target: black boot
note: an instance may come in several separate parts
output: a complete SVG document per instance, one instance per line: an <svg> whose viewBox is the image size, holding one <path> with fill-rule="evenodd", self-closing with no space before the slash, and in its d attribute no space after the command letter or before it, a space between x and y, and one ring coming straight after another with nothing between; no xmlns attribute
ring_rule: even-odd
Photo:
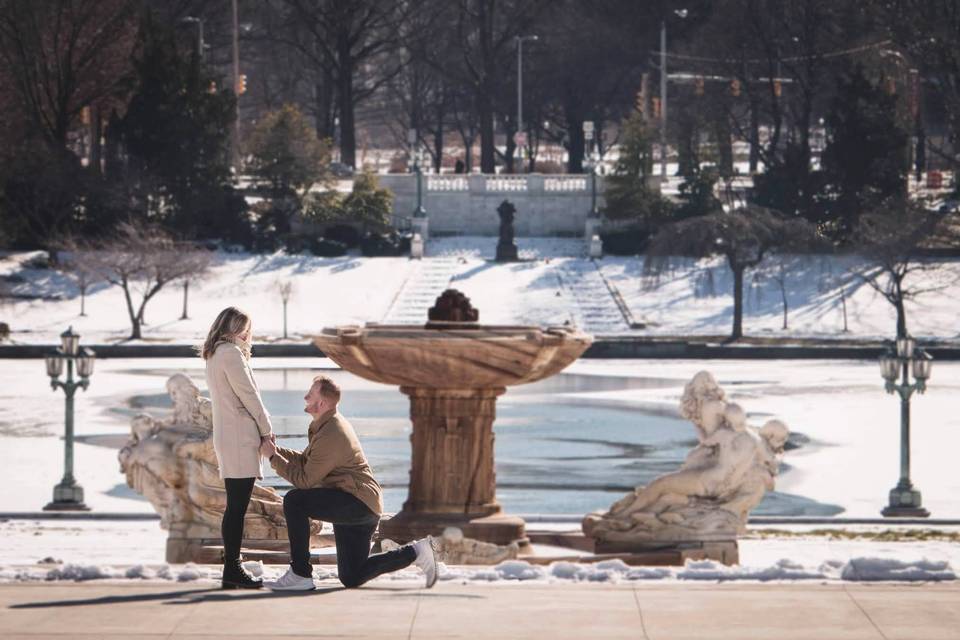
<svg viewBox="0 0 960 640"><path fill-rule="evenodd" d="M258 589L263 587L262 580L251 577L243 568L240 559L235 559L237 560L225 562L222 577L222 589Z"/></svg>

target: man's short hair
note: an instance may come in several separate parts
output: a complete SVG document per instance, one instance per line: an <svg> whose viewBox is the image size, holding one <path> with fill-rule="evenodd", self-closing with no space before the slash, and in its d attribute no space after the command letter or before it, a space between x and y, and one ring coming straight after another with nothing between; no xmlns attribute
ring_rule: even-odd
<svg viewBox="0 0 960 640"><path fill-rule="evenodd" d="M319 385L321 395L325 398L331 401L334 405L338 404L341 396L341 391L339 386L329 377L325 375L317 375L313 380L313 385Z"/></svg>

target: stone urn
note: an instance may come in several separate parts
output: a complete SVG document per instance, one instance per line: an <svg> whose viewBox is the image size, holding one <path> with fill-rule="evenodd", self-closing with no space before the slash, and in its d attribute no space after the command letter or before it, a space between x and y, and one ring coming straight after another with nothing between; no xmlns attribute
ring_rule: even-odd
<svg viewBox="0 0 960 640"><path fill-rule="evenodd" d="M403 543L426 535L441 535L446 527L458 527L466 537L500 545L528 543L522 518L504 514L496 499L493 426L497 398L510 386L537 381L559 373L581 355L593 341L591 336L571 327L504 326L479 324L477 312L461 292L449 289L440 296L425 325L368 325L328 328L313 339L316 346L343 369L372 381L393 385L410 398L412 459L408 497L399 513L381 522L381 536Z"/></svg>

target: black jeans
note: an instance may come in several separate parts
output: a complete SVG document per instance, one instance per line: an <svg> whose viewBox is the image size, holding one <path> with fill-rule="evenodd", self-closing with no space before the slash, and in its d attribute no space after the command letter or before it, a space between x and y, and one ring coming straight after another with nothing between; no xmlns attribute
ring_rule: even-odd
<svg viewBox="0 0 960 640"><path fill-rule="evenodd" d="M312 576L309 543L309 524L311 518L333 524L335 539L339 580L348 588L358 587L377 576L407 567L416 559L416 551L409 545L391 551L370 556L371 539L379 523L379 516L373 512L358 498L341 490L325 488L308 489L291 489L284 497L284 508L290 545L291 567L296 574L306 578Z"/></svg>
<svg viewBox="0 0 960 640"><path fill-rule="evenodd" d="M241 543L243 538L244 520L256 478L225 478L224 482L227 498L227 502L222 521L221 531L224 545L224 563L226 564L236 561L240 558Z"/></svg>

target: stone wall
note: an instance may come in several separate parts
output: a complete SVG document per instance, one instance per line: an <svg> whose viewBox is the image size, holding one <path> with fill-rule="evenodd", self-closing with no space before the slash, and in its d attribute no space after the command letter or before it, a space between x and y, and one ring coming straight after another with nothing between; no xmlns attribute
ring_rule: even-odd
<svg viewBox="0 0 960 640"><path fill-rule="evenodd" d="M427 213L430 235L471 235L494 236L498 235L499 219L495 210L504 199L509 199L517 208L515 226L516 236L532 236L583 235L586 221L591 205L591 176L582 174L468 175L447 174L441 175L424 174L422 178L423 206ZM393 214L398 218L412 215L417 203L417 180L414 174L379 175L380 184L395 193ZM602 209L604 176L597 176L597 206Z"/></svg>

